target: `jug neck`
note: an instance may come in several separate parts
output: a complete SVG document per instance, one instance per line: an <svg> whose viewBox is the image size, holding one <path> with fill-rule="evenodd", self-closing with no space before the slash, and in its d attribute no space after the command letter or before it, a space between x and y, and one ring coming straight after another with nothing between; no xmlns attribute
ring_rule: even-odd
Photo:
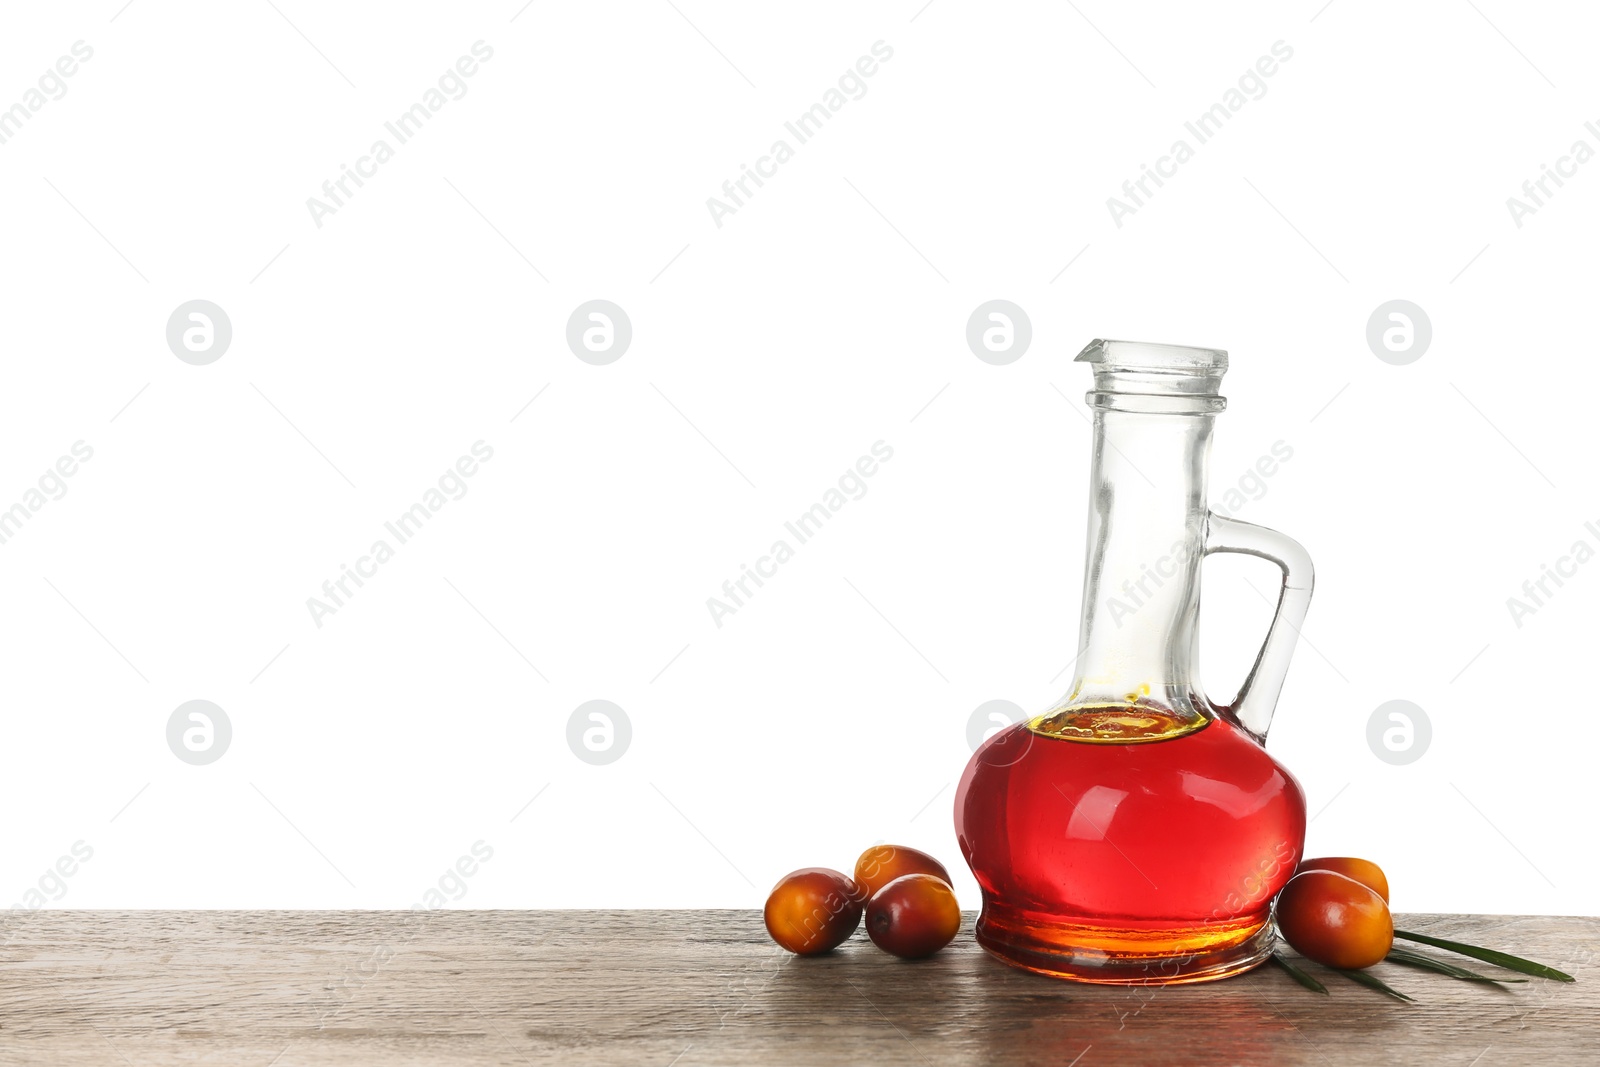
<svg viewBox="0 0 1600 1067"><path fill-rule="evenodd" d="M1214 416L1210 411L1129 410L1129 404L1096 404L1091 470L1086 573L1074 682L1061 708L1135 704L1163 708L1181 721L1197 721L1213 714L1195 679L1201 563L1204 555L1207 515L1207 471Z"/></svg>

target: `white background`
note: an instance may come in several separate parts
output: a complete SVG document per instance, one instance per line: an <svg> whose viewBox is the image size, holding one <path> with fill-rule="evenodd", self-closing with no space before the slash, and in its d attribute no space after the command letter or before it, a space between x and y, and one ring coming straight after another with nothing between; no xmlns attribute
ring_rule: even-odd
<svg viewBox="0 0 1600 1067"><path fill-rule="evenodd" d="M1041 711L1067 687L1083 564L1088 436L1076 350L1095 336L1220 346L1233 354L1211 462L1214 501L1280 439L1294 454L1238 516L1297 536L1317 562L1317 590L1269 743L1308 791L1311 854L1365 854L1388 868L1397 910L1594 914L1592 685L1600 563L1586 565L1518 628L1505 603L1600 521L1593 469L1595 231L1600 163L1589 163L1518 229L1505 202L1600 119L1594 16L1579 6L1483 2L1188 5L901 3L732 4L711 0L345 5L114 1L7 7L0 36L0 107L14 105L76 40L95 54L0 150L5 389L0 394L0 508L16 503L78 439L95 455L0 550L5 716L0 892L17 904L76 840L93 848L51 907L409 907L477 840L494 849L453 906L755 906L787 869L842 866L879 839L928 848L954 869L964 905L979 903L956 849L949 811L973 708L1000 697ZM1267 565L1207 562L1204 675L1220 699L1238 684L1266 622ZM495 450L468 488L319 629L305 605L479 439ZM880 439L895 454L830 524L719 630L705 604ZM320 229L305 206L480 39L494 59ZM1145 207L1116 227L1105 204L1281 39L1294 55ZM881 39L894 57L720 229L705 205ZM233 323L232 347L209 367L180 363L163 335L172 309L196 297L219 303ZM208 767L181 763L164 739L172 709L197 697L219 703L234 725L230 750ZM626 308L635 338L614 365L588 366L565 347L567 316L594 297ZM1008 367L979 362L963 337L972 309L1000 297L1027 310L1033 344ZM1434 340L1415 364L1381 363L1364 340L1368 315L1396 297L1426 309ZM565 742L568 715L597 697L627 709L633 742L610 766L581 763ZM1434 738L1421 760L1391 767L1367 748L1368 716L1397 697L1426 709Z"/></svg>

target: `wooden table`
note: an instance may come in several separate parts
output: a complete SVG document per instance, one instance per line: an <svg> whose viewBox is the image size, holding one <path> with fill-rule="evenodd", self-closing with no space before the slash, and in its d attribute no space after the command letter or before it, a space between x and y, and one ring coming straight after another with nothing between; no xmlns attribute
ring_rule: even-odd
<svg viewBox="0 0 1600 1067"><path fill-rule="evenodd" d="M976 947L967 925L952 947L928 961L905 963L878 951L861 933L828 957L798 960L767 941L758 913L742 911L508 912L46 912L11 914L0 962L0 1063L129 1065L208 1063L284 1067L307 1064L675 1065L776 1063L945 1065L1260 1064L1548 1065L1600 1063L1600 919L1405 915L1404 927L1507 949L1577 974L1575 986L1538 980L1503 991L1383 963L1375 972L1418 1002L1404 1005L1324 972L1332 996L1311 994L1273 965L1220 983L1166 988L1093 987L1038 977L1003 966Z"/></svg>

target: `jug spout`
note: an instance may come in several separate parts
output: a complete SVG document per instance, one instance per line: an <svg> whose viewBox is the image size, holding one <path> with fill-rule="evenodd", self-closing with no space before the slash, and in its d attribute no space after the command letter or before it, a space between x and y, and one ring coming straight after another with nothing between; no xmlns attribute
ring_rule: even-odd
<svg viewBox="0 0 1600 1067"><path fill-rule="evenodd" d="M1078 354L1075 361L1093 364L1095 388L1088 396L1091 407L1130 410L1213 412L1223 410L1226 401L1217 393L1228 366L1227 352L1219 349L1151 343L1095 339ZM1161 405L1150 398L1184 398L1188 401Z"/></svg>
<svg viewBox="0 0 1600 1067"><path fill-rule="evenodd" d="M1201 347L1102 339L1091 340L1074 360L1082 362L1151 367L1166 366L1196 368L1213 368L1220 372L1227 370L1228 361L1226 350Z"/></svg>

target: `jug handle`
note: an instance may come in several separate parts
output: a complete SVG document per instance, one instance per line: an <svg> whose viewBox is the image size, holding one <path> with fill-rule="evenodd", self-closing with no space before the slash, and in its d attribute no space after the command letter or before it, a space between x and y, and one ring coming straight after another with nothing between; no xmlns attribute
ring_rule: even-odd
<svg viewBox="0 0 1600 1067"><path fill-rule="evenodd" d="M1251 555L1276 564L1282 572L1282 583L1276 611L1255 662L1231 705L1218 708L1229 719L1260 741L1264 742L1312 594L1314 575L1311 558L1296 541L1276 531L1209 512L1204 554L1227 552Z"/></svg>

